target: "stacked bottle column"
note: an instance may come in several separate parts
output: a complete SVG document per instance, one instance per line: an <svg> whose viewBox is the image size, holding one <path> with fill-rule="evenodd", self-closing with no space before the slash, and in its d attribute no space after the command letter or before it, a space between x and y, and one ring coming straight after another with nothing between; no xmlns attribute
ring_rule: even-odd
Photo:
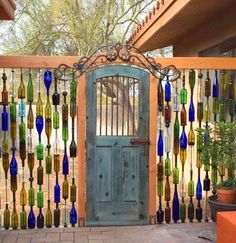
<svg viewBox="0 0 236 243"><path fill-rule="evenodd" d="M68 223L68 207L67 203L69 188L69 184L67 178L67 176L69 172L69 164L67 152L68 131L68 115L69 109L68 111L67 96L66 81L64 81L63 90L64 104L63 102L62 109L62 139L64 143L64 147L63 166L63 171L64 179L62 187L62 196L64 200L64 204L62 218L63 216L62 221L64 225L64 227L67 227Z"/></svg>
<svg viewBox="0 0 236 243"><path fill-rule="evenodd" d="M7 183L8 179L9 161L9 144L7 136L8 130L8 114L7 110L8 102L8 93L6 85L7 77L7 76L4 70L2 77L3 85L2 96L2 100L3 110L1 115L2 121L3 140L2 143L2 160L5 177L5 193L6 193L5 197L5 201L4 220L4 228L9 230L10 226L10 213L8 201L8 187ZM14 71L12 74L12 80L14 80ZM14 156L14 152L12 152L12 159ZM14 96L13 99L14 101Z"/></svg>
<svg viewBox="0 0 236 243"><path fill-rule="evenodd" d="M20 194L20 205L22 206L22 210L20 214L20 225L21 229L26 229L27 223L26 224L27 215L25 209L27 198L25 187L25 179L24 177L25 173L25 169L26 149L26 126L24 120L25 114L26 116L25 99L26 95L24 82L23 79L23 74L21 69L21 73L20 84L18 90L19 107L19 115L20 119L19 130L19 140L20 144L19 145L20 151L19 151L22 164L22 188Z"/></svg>
<svg viewBox="0 0 236 243"><path fill-rule="evenodd" d="M230 119L230 120L233 124L234 121L235 111L235 99L234 94L235 90L233 78L233 74L231 74L229 79L228 88L228 111ZM235 173L234 172L235 169L232 164L232 167L228 169L228 178L233 178L235 177Z"/></svg>
<svg viewBox="0 0 236 243"><path fill-rule="evenodd" d="M58 179L58 175L60 170L60 156L58 150L58 138L59 120L59 116L58 107L60 103L60 95L58 91L58 81L55 72L54 77L54 92L52 96L52 102L54 106L53 119L53 129L55 130L54 149L54 169L56 176L56 182L54 188L54 202L56 203L56 207L54 211L54 225L55 227L59 227L60 223L60 211L59 207L60 199L60 187Z"/></svg>
<svg viewBox="0 0 236 243"><path fill-rule="evenodd" d="M212 98L213 96L212 105L212 113L214 117L214 125L216 129L217 116L218 118L219 110L219 88L218 73L216 69L215 71L215 75L213 84L212 89ZM211 178L212 182L212 192L214 196L216 193L217 177L217 168L218 160L217 162L215 158L212 158ZM216 135L214 133L214 140L216 139Z"/></svg>
<svg viewBox="0 0 236 243"><path fill-rule="evenodd" d="M171 144L172 140L171 139L171 113L171 108L170 104L171 98L171 85L167 76L167 81L165 85L165 100L166 102L164 115L165 119L165 150L166 154L165 165L165 174L166 178L165 191L165 199L166 203L165 214L165 219L166 223L169 223L171 219L171 211L169 203L170 199L170 185L169 178L171 174L171 159L170 161Z"/></svg>
<svg viewBox="0 0 236 243"><path fill-rule="evenodd" d="M158 210L156 214L157 220L158 223L162 223L164 218L164 211L162 210L162 206L163 186L163 166L164 145L163 138L163 118L164 100L164 96L162 84L160 80L159 79L158 88L158 121L159 131L158 135L157 152L158 157L157 174L157 193L159 200L159 206Z"/></svg>
<svg viewBox="0 0 236 243"><path fill-rule="evenodd" d="M202 148L201 145L201 138L198 134L197 139L197 149L196 162L196 166L198 170L198 178L196 188L196 198L198 202L197 201L196 214L196 219L199 221L197 222L201 222L202 218L202 210L201 206L202 194L201 173L202 162L201 157ZM202 76L201 70L198 75L198 79L197 96L197 117L199 125L199 129L201 129L201 126L203 118L203 85L202 80L203 74Z"/></svg>
<svg viewBox="0 0 236 243"><path fill-rule="evenodd" d="M185 222L186 216L186 206L185 202L186 190L186 185L184 172L184 168L186 159L187 151L187 137L185 132L185 128L187 124L187 116L185 106L187 103L187 91L185 87L185 72L183 75L182 86L182 88L180 94L180 103L182 104L181 113L181 119L182 133L180 137L180 159L182 166L182 175L180 185L180 195L181 199L180 210L180 218L182 222Z"/></svg>
<svg viewBox="0 0 236 243"><path fill-rule="evenodd" d="M13 125L16 125L16 107L12 108L14 107L12 106L10 114L10 120L12 121L11 125L11 129L12 151L12 158L10 164L11 183L11 190L13 194L13 208L11 216L11 225L13 229L17 229L18 227L18 215L16 209L16 198L17 184L17 180L18 166L16 158L16 153L15 155L16 149L15 141L16 135L16 126ZM13 101L12 104L14 101L13 99Z"/></svg>
<svg viewBox="0 0 236 243"><path fill-rule="evenodd" d="M226 73L225 71L221 71L219 77L220 81L219 88L220 91L219 92L220 99L219 100L219 120L220 122L224 122L226 121L225 114L225 105L226 87ZM221 164L220 166L219 164L219 175L221 179L222 182L225 175L225 166Z"/></svg>
<svg viewBox="0 0 236 243"><path fill-rule="evenodd" d="M205 80L205 95L206 101L204 115L205 123L204 140L204 144L207 144L209 141L209 125L210 113L209 98L211 95L211 81L209 75L209 71L207 71L207 76ZM210 181L209 177L210 163L209 158L205 160L204 168L205 172L206 172L204 181L203 186L205 192L205 221L208 222L208 204L207 200L208 196L208 191L210 191Z"/></svg>
<svg viewBox="0 0 236 243"><path fill-rule="evenodd" d="M75 207L76 199L76 194L77 192L75 182L75 167L74 169L75 163L75 159L77 155L77 148L75 140L75 122L77 107L76 103L77 83L75 79L75 77L73 77L73 79L70 85L70 114L72 121L72 138L70 146L70 156L72 160L72 184L70 188L70 200L72 204L72 207L70 211L70 222L73 227L74 227L77 222L77 212Z"/></svg>
<svg viewBox="0 0 236 243"><path fill-rule="evenodd" d="M44 74L44 83L46 88L46 92L47 98L45 109L45 131L47 139L47 144L46 149L47 147L46 165L47 183L48 181L47 187L48 193L47 202L46 221L46 226L47 228L51 228L52 226L52 214L50 206L50 175L52 172L52 165L51 148L50 139L52 131L52 112L50 100L49 94L50 96L50 88L52 81L52 75L51 71L46 71Z"/></svg>
<svg viewBox="0 0 236 243"><path fill-rule="evenodd" d="M179 95L178 86L179 81L177 79L176 82L174 85L174 111L175 115L174 130L174 139L173 148L174 160L173 177L174 189L174 193L172 205L172 218L175 224L179 219L179 199L177 186L179 183L179 171L178 164L179 144L179 133L180 127L178 115L179 111Z"/></svg>
<svg viewBox="0 0 236 243"><path fill-rule="evenodd" d="M193 128L193 124L195 120L195 110L193 98L195 82L196 75L194 70L190 70L189 75L189 84L191 92L190 104L189 109L189 115L190 129L188 135L189 154L190 168L190 180L188 184L188 195L190 198L189 204L188 207L188 218L190 222L193 222L194 216L194 206L193 202L194 190L193 171L194 148L195 144L195 136Z"/></svg>
<svg viewBox="0 0 236 243"><path fill-rule="evenodd" d="M29 107L27 118L28 139L28 149L27 158L29 171L30 177L29 176L30 187L28 191L28 203L30 207L30 209L28 217L28 228L32 229L35 228L35 215L33 209L35 198L35 193L33 185L33 180L34 180L33 176L34 162L35 164L34 159L33 138L34 120L33 108L32 107L34 95L34 90L31 71L29 73L29 77L27 87L27 100Z"/></svg>
<svg viewBox="0 0 236 243"><path fill-rule="evenodd" d="M44 125L43 112L43 103L41 97L41 72L39 69L38 76L38 98L36 106L36 127L38 134L37 156L37 159L39 163L37 170L37 183L39 187L37 194L37 206L39 209L39 213L37 217L37 228L43 228L44 226L44 217L42 211L42 209L44 205L44 194L42 189L43 181L43 169L42 162L44 158L44 147L41 140L41 136Z"/></svg>

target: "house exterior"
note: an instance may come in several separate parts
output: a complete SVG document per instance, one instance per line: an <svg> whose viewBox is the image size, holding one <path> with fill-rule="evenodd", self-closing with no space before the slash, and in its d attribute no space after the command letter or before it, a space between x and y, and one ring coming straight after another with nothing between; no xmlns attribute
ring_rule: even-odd
<svg viewBox="0 0 236 243"><path fill-rule="evenodd" d="M236 20L236 5L234 0L215 1L215 0L163 0L157 2L156 6L153 9L140 25L133 33L127 42L135 46L144 52L168 46L173 46L173 55L176 57L201 56L235 56L236 40L236 30L235 26Z"/></svg>
<svg viewBox="0 0 236 243"><path fill-rule="evenodd" d="M13 20L14 18L14 14L16 7L13 1L14 0L1 0L0 3L0 20Z"/></svg>

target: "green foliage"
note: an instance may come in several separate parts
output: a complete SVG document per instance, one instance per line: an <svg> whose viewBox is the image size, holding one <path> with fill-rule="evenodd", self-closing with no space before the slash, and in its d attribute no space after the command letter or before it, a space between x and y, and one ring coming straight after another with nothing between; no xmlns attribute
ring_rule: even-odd
<svg viewBox="0 0 236 243"><path fill-rule="evenodd" d="M225 189L232 190L232 189L236 190L236 179L230 178L227 179L227 180L220 182L218 186L216 187L219 189Z"/></svg>
<svg viewBox="0 0 236 243"><path fill-rule="evenodd" d="M6 24L4 33L1 39L0 45L4 52L8 54L29 55L90 55L93 50L102 45L113 44L118 41L124 42L145 16L150 8L157 1L153 0L115 0L109 1L105 0L92 0L88 1L80 0L17 0L16 20L12 23Z"/></svg>
<svg viewBox="0 0 236 243"><path fill-rule="evenodd" d="M201 153L201 158L205 166L217 166L221 165L226 167L228 170L228 180L225 185L230 185L231 182L234 181L234 173L230 173L236 169L236 123L226 122L217 122L213 128L208 127L207 129L199 128L196 129L198 136L198 148Z"/></svg>

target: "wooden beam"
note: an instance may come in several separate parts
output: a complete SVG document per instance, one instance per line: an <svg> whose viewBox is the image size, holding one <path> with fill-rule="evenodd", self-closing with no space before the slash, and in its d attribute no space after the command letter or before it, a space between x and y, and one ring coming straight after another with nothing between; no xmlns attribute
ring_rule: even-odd
<svg viewBox="0 0 236 243"><path fill-rule="evenodd" d="M236 70L236 58L224 58L204 57L176 57L172 58L155 58L156 62L161 64L163 68L164 67L170 65L174 65L176 68L181 69L198 69L207 70L205 69L213 70L217 69L218 70Z"/></svg>
<svg viewBox="0 0 236 243"><path fill-rule="evenodd" d="M68 65L72 67L74 63L78 61L81 58L77 56L17 56L0 56L0 68L56 68L63 63ZM226 58L204 57L175 57L173 58L155 58L155 61L165 67L169 65L175 65L179 69L203 69L216 70L214 69L223 70L221 69L228 70L236 70L236 58ZM110 65L115 64L107 62L106 65ZM122 64L122 62L117 62L117 64Z"/></svg>
<svg viewBox="0 0 236 243"><path fill-rule="evenodd" d="M78 136L77 135L78 145L78 179L78 210L79 226L85 226L86 210L86 150L85 143L86 139L85 135L86 129L86 96L85 92L86 86L86 79L85 74L79 78L78 83L77 97L78 103L77 122L78 122L77 126L77 130Z"/></svg>
<svg viewBox="0 0 236 243"><path fill-rule="evenodd" d="M13 1L11 0L0 0L0 20L14 20L14 14L16 7Z"/></svg>
<svg viewBox="0 0 236 243"><path fill-rule="evenodd" d="M157 127L156 129L157 121L157 80L154 76L150 76L150 83L149 104L150 115L149 122L149 137L150 141L149 152L149 219L151 224L154 224L156 220L155 221L156 215L156 187L157 189L156 182L157 169L156 158L156 135Z"/></svg>
<svg viewBox="0 0 236 243"><path fill-rule="evenodd" d="M0 67L3 68L56 68L61 64L65 64L69 66L73 67L73 64L79 60L81 58L78 56L0 56Z"/></svg>

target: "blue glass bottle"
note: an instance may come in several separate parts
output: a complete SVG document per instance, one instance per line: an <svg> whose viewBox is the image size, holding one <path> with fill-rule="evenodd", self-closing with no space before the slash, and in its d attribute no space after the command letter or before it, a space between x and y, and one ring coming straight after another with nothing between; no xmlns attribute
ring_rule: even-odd
<svg viewBox="0 0 236 243"><path fill-rule="evenodd" d="M174 222L175 222L176 224L179 219L179 201L177 188L177 184L175 184L174 195L173 199L172 212L172 217Z"/></svg>
<svg viewBox="0 0 236 243"><path fill-rule="evenodd" d="M164 152L164 150L163 139L161 129L159 133L158 144L158 149L157 153L158 151L158 156L161 156L159 157L163 156Z"/></svg>
<svg viewBox="0 0 236 243"><path fill-rule="evenodd" d="M52 75L51 71L48 71L44 72L44 82L47 92L47 96L49 96L49 92L52 81Z"/></svg>
<svg viewBox="0 0 236 243"><path fill-rule="evenodd" d="M56 181L56 183L54 187L54 201L56 204L60 202L60 187L58 183L58 181Z"/></svg>
<svg viewBox="0 0 236 243"><path fill-rule="evenodd" d="M165 101L168 102L171 100L171 86L170 82L167 81L165 85Z"/></svg>
<svg viewBox="0 0 236 243"><path fill-rule="evenodd" d="M35 227L35 216L33 211L31 207L30 212L28 216L28 228L30 229L34 229Z"/></svg>
<svg viewBox="0 0 236 243"><path fill-rule="evenodd" d="M63 173L64 175L68 175L69 169L69 164L68 157L66 151L65 152L63 158Z"/></svg>
<svg viewBox="0 0 236 243"><path fill-rule="evenodd" d="M213 84L212 96L215 97L219 97L219 88L218 73L216 69L215 74L215 76Z"/></svg>
<svg viewBox="0 0 236 243"><path fill-rule="evenodd" d="M180 145L181 149L186 149L187 147L187 137L184 129L183 129L180 139Z"/></svg>
<svg viewBox="0 0 236 243"><path fill-rule="evenodd" d="M195 110L194 105L192 97L191 100L189 108L189 122L194 122L195 118Z"/></svg>
<svg viewBox="0 0 236 243"><path fill-rule="evenodd" d="M36 126L39 137L39 140L41 140L41 134L43 129L44 123L43 117L41 116L37 116L36 119Z"/></svg>
<svg viewBox="0 0 236 243"><path fill-rule="evenodd" d="M3 106L3 111L1 115L2 115L2 131L8 131L8 113L6 109L6 106Z"/></svg>
<svg viewBox="0 0 236 243"><path fill-rule="evenodd" d="M201 181L199 176L198 179L196 187L196 198L197 200L201 200L202 198L202 186Z"/></svg>
<svg viewBox="0 0 236 243"><path fill-rule="evenodd" d="M12 148L12 153L13 151L12 158L10 164L10 172L11 176L16 176L17 174L18 168L17 161L15 155L15 148Z"/></svg>
<svg viewBox="0 0 236 243"><path fill-rule="evenodd" d="M74 205L73 205L70 211L70 222L73 227L77 222L77 213L75 208Z"/></svg>

